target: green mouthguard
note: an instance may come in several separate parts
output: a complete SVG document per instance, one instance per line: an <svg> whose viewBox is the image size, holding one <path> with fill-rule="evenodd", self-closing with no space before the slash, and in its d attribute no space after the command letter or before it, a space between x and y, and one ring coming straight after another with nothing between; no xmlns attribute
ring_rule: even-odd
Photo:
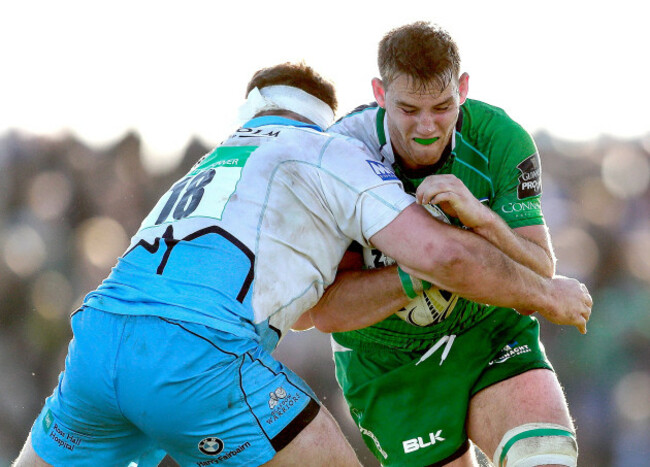
<svg viewBox="0 0 650 467"><path fill-rule="evenodd" d="M439 139L439 137L436 137L427 139L418 138L414 138L414 141L418 143L418 144L427 145L433 144L435 142Z"/></svg>

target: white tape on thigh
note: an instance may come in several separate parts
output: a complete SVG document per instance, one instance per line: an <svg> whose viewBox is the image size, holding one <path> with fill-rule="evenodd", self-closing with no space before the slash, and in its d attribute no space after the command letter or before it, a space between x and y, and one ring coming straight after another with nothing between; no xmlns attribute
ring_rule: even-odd
<svg viewBox="0 0 650 467"><path fill-rule="evenodd" d="M496 467L535 467L540 465L555 464L571 467L576 467L578 453L577 444L574 433L564 426L547 423L532 423L519 426L507 432L502 439L494 454L493 461Z"/></svg>

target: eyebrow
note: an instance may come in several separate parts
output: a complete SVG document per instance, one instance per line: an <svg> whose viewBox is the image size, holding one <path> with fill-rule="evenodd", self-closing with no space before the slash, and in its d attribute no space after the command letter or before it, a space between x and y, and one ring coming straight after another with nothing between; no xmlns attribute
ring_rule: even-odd
<svg viewBox="0 0 650 467"><path fill-rule="evenodd" d="M434 105L434 107L436 107L448 104L454 101L454 96L449 96L448 98Z"/></svg>
<svg viewBox="0 0 650 467"><path fill-rule="evenodd" d="M415 108L417 108L417 106L401 100L394 101L397 106Z"/></svg>
<svg viewBox="0 0 650 467"><path fill-rule="evenodd" d="M414 109L418 108L421 106L415 105L414 105L405 101L399 100L395 101L395 103L397 106L413 108ZM437 107L446 105L452 103L454 99L454 95L450 96L446 99L433 105L433 107Z"/></svg>

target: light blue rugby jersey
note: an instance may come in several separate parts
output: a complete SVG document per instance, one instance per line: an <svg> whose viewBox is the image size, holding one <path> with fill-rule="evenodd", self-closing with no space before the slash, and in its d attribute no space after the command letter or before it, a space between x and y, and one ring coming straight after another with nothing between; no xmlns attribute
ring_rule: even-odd
<svg viewBox="0 0 650 467"><path fill-rule="evenodd" d="M165 193L142 223L127 250L101 285L85 298L85 306L120 314L151 315L197 323L254 339L261 335L267 348L273 348L298 317L317 302L327 285L333 282L338 264L352 240L369 247L369 238L388 224L406 207L415 201L405 193L392 170L374 160L361 143L343 137L324 134L316 127L277 117L261 117L250 121L203 158Z"/></svg>

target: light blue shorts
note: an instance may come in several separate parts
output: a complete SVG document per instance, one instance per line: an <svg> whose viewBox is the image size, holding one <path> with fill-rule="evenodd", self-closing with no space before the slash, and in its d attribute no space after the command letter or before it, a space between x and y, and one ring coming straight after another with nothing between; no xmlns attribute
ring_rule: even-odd
<svg viewBox="0 0 650 467"><path fill-rule="evenodd" d="M32 429L32 445L41 458L55 466L128 466L132 461L140 466L155 465L168 453L182 466L233 465L257 466L268 461L294 438L318 413L320 404L310 388L297 376L254 342L199 325L167 320L156 317L119 315L86 308L72 317L73 338L70 344L65 366L53 395L48 398Z"/></svg>

